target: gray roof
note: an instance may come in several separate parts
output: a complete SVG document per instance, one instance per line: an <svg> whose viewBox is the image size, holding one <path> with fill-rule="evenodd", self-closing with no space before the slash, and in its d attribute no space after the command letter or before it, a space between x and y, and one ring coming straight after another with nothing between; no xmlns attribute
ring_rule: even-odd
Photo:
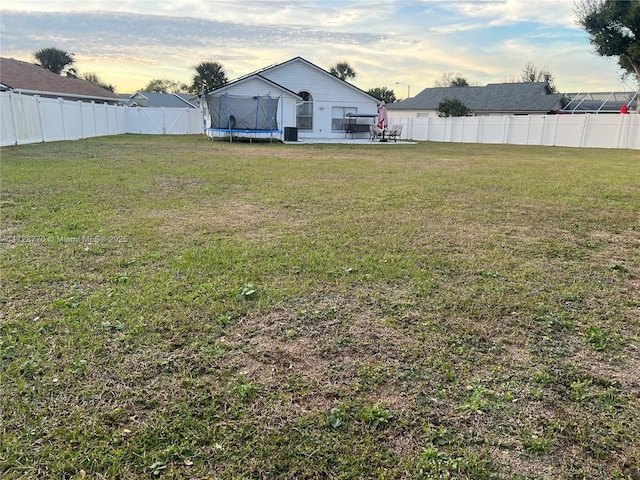
<svg viewBox="0 0 640 480"><path fill-rule="evenodd" d="M390 110L437 110L439 104L446 99L458 99L474 113L522 113L539 112L544 113L560 109L564 98L562 94L552 93L549 85L545 82L528 82L524 83L505 83L489 84L485 86L427 88L414 97L386 106Z"/></svg>
<svg viewBox="0 0 640 480"><path fill-rule="evenodd" d="M196 108L196 105L189 101L190 99L189 95L181 94L166 94L162 93L141 91L136 93L129 98L128 106L153 107L180 108Z"/></svg>

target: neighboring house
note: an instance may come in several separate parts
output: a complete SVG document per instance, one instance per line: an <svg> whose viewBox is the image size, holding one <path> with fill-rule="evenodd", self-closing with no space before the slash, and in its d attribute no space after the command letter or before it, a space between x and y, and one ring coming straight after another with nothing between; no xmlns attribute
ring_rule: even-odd
<svg viewBox="0 0 640 480"><path fill-rule="evenodd" d="M8 58L0 58L0 91L9 91L26 95L54 98L61 98L65 100L114 104L119 103L119 95L82 79L58 75L35 64Z"/></svg>
<svg viewBox="0 0 640 480"><path fill-rule="evenodd" d="M334 76L327 71L300 57L296 57L285 62L270 66L230 82L205 94L207 127L219 130L228 128L250 130L227 111L219 111L229 100L248 103L252 101L259 102L269 110L264 115L272 120L263 122L273 131L281 132L287 129L296 129L296 136L302 139L323 138L344 138L347 124L347 113L377 115L378 99L351 84Z"/></svg>
<svg viewBox="0 0 640 480"><path fill-rule="evenodd" d="M541 114L554 113L562 109L566 101L564 95L552 92L547 82L526 82L524 83L506 83L490 84L483 86L427 88L414 97L386 106L390 117L414 117L437 116L437 111L439 104L447 99L458 99L471 110L472 114L476 116L522 114Z"/></svg>
<svg viewBox="0 0 640 480"><path fill-rule="evenodd" d="M162 107L167 108L198 108L197 102L192 101L195 100L190 95L174 93L170 94L140 91L128 97L127 105L133 107L145 107L158 108Z"/></svg>

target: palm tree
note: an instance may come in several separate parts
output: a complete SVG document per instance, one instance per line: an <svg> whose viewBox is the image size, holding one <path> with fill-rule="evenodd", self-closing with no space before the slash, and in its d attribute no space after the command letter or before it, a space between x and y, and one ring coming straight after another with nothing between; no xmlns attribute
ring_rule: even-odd
<svg viewBox="0 0 640 480"><path fill-rule="evenodd" d="M344 62L338 62L335 66L331 67L330 72L333 75L343 80L352 79L356 78L357 75L354 69L347 62L343 61Z"/></svg>
<svg viewBox="0 0 640 480"><path fill-rule="evenodd" d="M76 61L73 57L73 53L68 53L62 50L52 47L47 47L34 52L34 56L38 62L38 65L58 75L62 74L63 70L68 67L73 65ZM67 76L71 76L76 77L76 70L72 67L67 69Z"/></svg>
<svg viewBox="0 0 640 480"><path fill-rule="evenodd" d="M224 68L220 63L214 61L210 62L203 62L195 67L196 75L194 75L192 84L190 88L191 93L198 94L207 91L224 84L228 81Z"/></svg>
<svg viewBox="0 0 640 480"><path fill-rule="evenodd" d="M376 98L381 101L383 101L388 105L396 102L397 100L394 91L389 89L386 87L377 87L367 91L368 94Z"/></svg>

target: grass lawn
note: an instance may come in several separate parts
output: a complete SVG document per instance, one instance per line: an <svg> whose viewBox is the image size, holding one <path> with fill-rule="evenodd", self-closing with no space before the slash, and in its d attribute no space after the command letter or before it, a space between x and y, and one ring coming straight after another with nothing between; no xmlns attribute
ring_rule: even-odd
<svg viewBox="0 0 640 480"><path fill-rule="evenodd" d="M368 145L298 145L231 143L198 137L126 136L1 148L0 339L0 476L5 479L260 478L297 479L640 479L640 159L637 151L466 144Z"/></svg>

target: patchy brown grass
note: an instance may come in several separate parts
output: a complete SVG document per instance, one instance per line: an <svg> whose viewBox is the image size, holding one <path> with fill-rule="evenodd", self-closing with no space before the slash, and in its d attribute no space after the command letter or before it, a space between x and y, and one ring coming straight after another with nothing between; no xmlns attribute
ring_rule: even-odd
<svg viewBox="0 0 640 480"><path fill-rule="evenodd" d="M3 149L2 244L3 293L0 314L2 373L0 472L6 478L505 478L640 478L640 381L640 275L639 173L633 152L478 145L418 144L379 149L374 146L231 144L196 138L127 136Z"/></svg>

